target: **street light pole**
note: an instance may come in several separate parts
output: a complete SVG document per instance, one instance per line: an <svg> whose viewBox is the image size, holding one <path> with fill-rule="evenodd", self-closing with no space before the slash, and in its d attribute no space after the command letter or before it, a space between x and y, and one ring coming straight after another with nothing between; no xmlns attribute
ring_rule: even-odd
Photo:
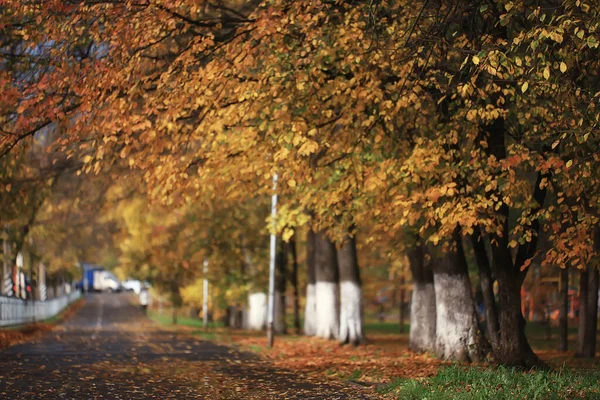
<svg viewBox="0 0 600 400"><path fill-rule="evenodd" d="M275 300L274 296L275 288L275 274L276 252L276 226L277 204L277 196L276 192L278 175L274 173L273 180L273 189L271 210L272 230L270 237L270 253L269 276L269 291L267 317L267 324L268 346L273 347L274 337L273 327L274 325L274 317L275 309L274 304Z"/></svg>

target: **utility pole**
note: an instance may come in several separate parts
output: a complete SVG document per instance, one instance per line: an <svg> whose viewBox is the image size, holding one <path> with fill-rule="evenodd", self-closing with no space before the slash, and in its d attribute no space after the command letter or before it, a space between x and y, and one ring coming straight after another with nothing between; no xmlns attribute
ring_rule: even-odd
<svg viewBox="0 0 600 400"><path fill-rule="evenodd" d="M203 325L205 330L209 329L208 328L208 296L209 284L207 276L208 270L208 259L206 258L204 259L203 276L204 276L203 283Z"/></svg>
<svg viewBox="0 0 600 400"><path fill-rule="evenodd" d="M277 196L276 192L278 175L275 173L273 177L273 189L271 210L272 230L270 237L270 254L269 277L269 291L267 315L267 324L268 346L273 348L274 336L274 315L275 309L274 305L275 279L276 249L276 227L277 205Z"/></svg>

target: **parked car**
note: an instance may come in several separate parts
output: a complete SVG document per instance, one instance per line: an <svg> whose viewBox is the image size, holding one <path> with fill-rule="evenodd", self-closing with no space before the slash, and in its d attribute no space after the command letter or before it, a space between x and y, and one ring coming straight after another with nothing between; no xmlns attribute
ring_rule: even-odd
<svg viewBox="0 0 600 400"><path fill-rule="evenodd" d="M131 279L122 282L123 289L127 291L132 291L137 295L139 295L142 287L142 283L138 280L131 280Z"/></svg>

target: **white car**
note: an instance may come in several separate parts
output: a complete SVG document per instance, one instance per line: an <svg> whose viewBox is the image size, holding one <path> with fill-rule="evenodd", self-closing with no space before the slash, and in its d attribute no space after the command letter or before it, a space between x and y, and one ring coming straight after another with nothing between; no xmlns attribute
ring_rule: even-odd
<svg viewBox="0 0 600 400"><path fill-rule="evenodd" d="M136 295L139 295L141 290L142 284L139 280L127 280L122 282L122 286L125 290L129 291L133 291Z"/></svg>

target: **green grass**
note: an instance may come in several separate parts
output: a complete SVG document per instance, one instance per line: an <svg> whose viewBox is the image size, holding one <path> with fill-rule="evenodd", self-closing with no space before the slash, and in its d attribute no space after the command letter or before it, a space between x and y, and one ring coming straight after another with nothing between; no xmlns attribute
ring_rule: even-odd
<svg viewBox="0 0 600 400"><path fill-rule="evenodd" d="M399 334L400 330L399 323L395 322L383 322L365 321L364 326L365 333L368 335L369 333L376 334ZM409 324L405 323L404 328L404 333L408 334L409 330Z"/></svg>
<svg viewBox="0 0 600 400"><path fill-rule="evenodd" d="M545 371L538 371L524 372L504 367L482 369L474 367L448 366L440 369L435 376L421 380L409 379L399 379L378 389L382 393L394 393L398 399L459 400L476 399L511 399L600 399L600 370L586 371L582 370L578 371L560 370L551 372Z"/></svg>
<svg viewBox="0 0 600 400"><path fill-rule="evenodd" d="M201 330L196 330L191 332L191 334L196 335L200 337L205 340L209 340L212 341L216 340L221 337L215 333L213 332L208 332Z"/></svg>
<svg viewBox="0 0 600 400"><path fill-rule="evenodd" d="M148 311L148 317L152 320L162 325L172 325L172 314L163 314L153 311ZM199 328L203 328L203 322L201 319L186 317L181 317L177 316L177 325L193 327ZM209 322L209 328L221 327L224 325L220 322Z"/></svg>
<svg viewBox="0 0 600 400"><path fill-rule="evenodd" d="M358 369L357 370L353 370L352 373L347 376L346 379L352 381L358 380L359 378L363 376L364 372L362 370Z"/></svg>

